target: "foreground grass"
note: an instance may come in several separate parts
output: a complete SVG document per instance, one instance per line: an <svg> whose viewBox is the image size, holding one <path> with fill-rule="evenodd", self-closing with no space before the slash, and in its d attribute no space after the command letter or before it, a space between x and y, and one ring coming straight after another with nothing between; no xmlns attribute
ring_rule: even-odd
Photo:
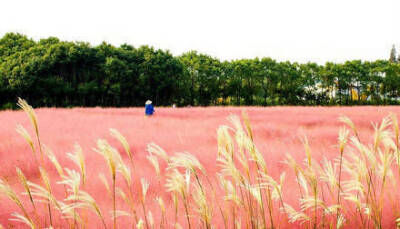
<svg viewBox="0 0 400 229"><path fill-rule="evenodd" d="M75 165L75 169L70 169L59 163L53 152L40 141L40 133L36 113L25 101L20 100L19 105L28 115L33 127L35 136L31 137L24 127L18 126L17 131L28 143L34 156L41 181L36 183L28 180L20 168L15 169L22 185L11 184L4 178L0 183L0 191L18 206L19 211L11 213L11 220L18 224L23 223L32 228L54 227L73 228L95 228L99 226L106 228L175 228L281 228L290 227L315 228L370 227L374 228L395 227L398 214L397 180L400 173L399 160L399 131L397 117L393 115L383 119L380 125L376 125L372 143L361 142L356 128L349 118L344 117L340 120L349 127L340 129L338 140L338 157L332 160L315 161L306 137L303 141L306 155L304 161L296 161L289 153L286 157L285 164L291 170L276 177L272 177L263 157L253 142L253 133L248 117L243 114L243 124L237 116L229 116L232 126L221 126L218 130L218 152L217 162L221 171L217 174L208 174L202 164L190 153L177 153L171 156L156 144L149 144L147 158L158 178L158 196L155 200L147 198L150 183L145 179L135 177L135 164L127 140L115 129L110 129L110 133L124 148L123 156L105 140L99 139L94 150L102 156L109 169L106 175L99 174L99 178L87 177L85 159L81 147L77 144L73 153L66 154ZM101 208L96 190L91 190L90 183L98 179L102 181L107 191L102 197L111 199L109 208ZM50 180L48 170L55 168L59 176L57 180ZM166 202L173 202L174 212L166 212ZM299 189L287 189L289 183L296 183ZM394 210L393 217L385 217L385 213ZM290 197L294 195L299 197L294 205ZM153 207L154 200L158 204L158 208ZM126 154L128 160L123 159ZM60 187L63 191L57 192Z"/></svg>

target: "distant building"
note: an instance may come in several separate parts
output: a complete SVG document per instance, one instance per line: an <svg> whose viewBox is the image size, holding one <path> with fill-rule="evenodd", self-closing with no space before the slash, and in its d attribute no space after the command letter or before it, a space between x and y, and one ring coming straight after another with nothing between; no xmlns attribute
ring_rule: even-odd
<svg viewBox="0 0 400 229"><path fill-rule="evenodd" d="M396 50L395 45L393 45L391 50L390 53L389 61L393 63L399 63L400 61L400 53L397 59L396 56Z"/></svg>

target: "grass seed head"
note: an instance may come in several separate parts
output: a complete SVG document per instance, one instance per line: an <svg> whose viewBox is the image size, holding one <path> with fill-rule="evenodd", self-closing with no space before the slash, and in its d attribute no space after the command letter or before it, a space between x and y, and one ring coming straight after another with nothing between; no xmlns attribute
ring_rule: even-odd
<svg viewBox="0 0 400 229"><path fill-rule="evenodd" d="M205 173L205 169L194 155L187 153L177 153L172 157L170 157L170 162L168 166L169 169L174 168L182 168L191 170L191 172L196 173L197 170L200 170L203 174Z"/></svg>
<svg viewBox="0 0 400 229"><path fill-rule="evenodd" d="M355 125L354 124L351 119L346 116L341 116L340 118L339 116L339 121L340 121L345 124L349 126L353 131L356 136L358 136L357 130Z"/></svg>
<svg viewBox="0 0 400 229"><path fill-rule="evenodd" d="M116 210L115 213L115 217L118 218L118 217L122 217L124 216L133 218L132 214L128 213L130 212L120 210ZM112 211L110 211L110 213L113 220L114 218L114 212Z"/></svg>
<svg viewBox="0 0 400 229"><path fill-rule="evenodd" d="M343 227L346 221L345 216L343 214L339 214L339 215L336 225L336 229L339 229Z"/></svg>
<svg viewBox="0 0 400 229"><path fill-rule="evenodd" d="M83 186L85 184L86 176L86 169L85 160L82 149L79 144L75 144L74 147L74 152L72 153L67 153L67 157L77 165L80 171L82 178L82 182Z"/></svg>
<svg viewBox="0 0 400 229"><path fill-rule="evenodd" d="M68 169L69 168L65 168L65 170L67 174L62 176L62 181L56 182L59 184L63 184L67 186L68 186L69 190L68 191L76 195L78 194L80 188L81 178L80 174L77 171Z"/></svg>
<svg viewBox="0 0 400 229"><path fill-rule="evenodd" d="M35 159L37 159L36 157L36 153L32 138L31 137L27 130L21 125L17 125L16 130L16 132L22 136L29 145L34 155Z"/></svg>
<svg viewBox="0 0 400 229"><path fill-rule="evenodd" d="M18 176L26 192L27 193L34 208L36 208L34 202L31 192L30 187L29 189L28 181L22 171L17 167L16 170Z"/></svg>
<svg viewBox="0 0 400 229"><path fill-rule="evenodd" d="M390 114L391 121L395 135L396 139L398 139L399 135L399 128L397 115L393 113Z"/></svg>
<svg viewBox="0 0 400 229"><path fill-rule="evenodd" d="M129 187L131 187L132 183L131 171L130 170L128 166L126 166L126 165L121 159L118 164L117 169L116 171L122 174L122 175Z"/></svg>
<svg viewBox="0 0 400 229"><path fill-rule="evenodd" d="M117 160L116 158L117 156L114 148L111 147L106 140L100 139L97 141L97 145L98 149L93 149L97 152L101 155L102 155L106 162L109 168L111 174L113 178L113 180L115 180L116 174L117 164Z"/></svg>
<svg viewBox="0 0 400 229"><path fill-rule="evenodd" d="M155 156L151 153L147 156L148 161L152 164L155 170L157 176L159 177L160 175L160 168L157 157Z"/></svg>
<svg viewBox="0 0 400 229"><path fill-rule="evenodd" d="M164 215L166 211L164 202L162 198L160 197L156 197L156 199L155 199L158 204L159 205L161 210Z"/></svg>
<svg viewBox="0 0 400 229"><path fill-rule="evenodd" d="M197 185L195 185L195 189L193 195L193 199L197 207L197 211L199 215L201 220L207 225L209 225L211 221L212 217L212 211L210 205L207 201L207 198L202 188Z"/></svg>
<svg viewBox="0 0 400 229"><path fill-rule="evenodd" d="M154 143L151 143L147 145L147 150L148 152L158 156L159 157L163 159L167 162L169 161L169 157L165 151L159 146Z"/></svg>
<svg viewBox="0 0 400 229"><path fill-rule="evenodd" d="M141 178L141 182L142 192L143 202L145 202L146 195L150 184L149 183L145 178Z"/></svg>
<svg viewBox="0 0 400 229"><path fill-rule="evenodd" d="M11 187L6 181L0 180L0 193L4 194L4 195L17 205L23 212L25 217L29 218L28 215L28 214L22 202L19 198L18 196ZM29 185L29 182L28 183Z"/></svg>
<svg viewBox="0 0 400 229"><path fill-rule="evenodd" d="M32 229L36 229L37 227L31 219L26 217L26 216L20 214L16 212L12 213L11 215L16 218L14 218L8 219L11 221L15 221L23 223L30 227Z"/></svg>
<svg viewBox="0 0 400 229"><path fill-rule="evenodd" d="M142 219L140 219L136 225L136 228L139 229L144 229L144 223Z"/></svg>
<svg viewBox="0 0 400 229"><path fill-rule="evenodd" d="M107 179L103 173L100 173L99 176L99 178L105 187L109 195L111 195L111 190L109 185Z"/></svg>
<svg viewBox="0 0 400 229"><path fill-rule="evenodd" d="M301 224L305 223L306 222L310 221L310 220L309 216L304 213L300 211L296 211L292 206L286 203L284 203L284 208L281 208L281 211L283 211L287 213L288 214L289 222L294 223L294 222L298 222Z"/></svg>
<svg viewBox="0 0 400 229"><path fill-rule="evenodd" d="M60 211L61 208L60 201L56 199L56 198L47 187L43 187L30 181L27 182L31 191L31 193L33 197L37 197L33 200L36 202L43 202L47 204L50 204ZM47 186L46 183L45 186Z"/></svg>
<svg viewBox="0 0 400 229"><path fill-rule="evenodd" d="M104 223L104 218L97 203L93 197L88 193L84 191L80 190L79 191L77 195L71 195L66 198L66 201L74 201L69 205L67 205L67 207L63 209L63 212L68 211L72 209L88 209L95 213Z"/></svg>
<svg viewBox="0 0 400 229"><path fill-rule="evenodd" d="M110 130L111 136L112 136L118 140L122 145L124 147L125 151L127 154L130 160L132 160L132 152L131 152L129 144L127 140L118 130L111 128Z"/></svg>
<svg viewBox="0 0 400 229"><path fill-rule="evenodd" d="M39 168L39 169L41 176L42 181L45 186L46 190L50 193L51 193L51 186L50 179L47 172L44 168L40 167Z"/></svg>
<svg viewBox="0 0 400 229"><path fill-rule="evenodd" d="M173 169L168 175L167 173L167 178L165 186L168 192L175 192L183 196L185 195L187 188L185 178L177 169Z"/></svg>
<svg viewBox="0 0 400 229"><path fill-rule="evenodd" d="M56 157L50 148L44 145L43 146L44 151L52 163L55 167L60 177L62 177L64 176L64 172L61 165L59 163Z"/></svg>
<svg viewBox="0 0 400 229"><path fill-rule="evenodd" d="M149 224L152 229L154 226L154 220L153 215L151 211L148 211L147 218Z"/></svg>
<svg viewBox="0 0 400 229"><path fill-rule="evenodd" d="M36 114L33 109L24 99L18 98L18 102L17 105L25 111L25 112L28 116L33 126L37 136L39 136L38 123Z"/></svg>
<svg viewBox="0 0 400 229"><path fill-rule="evenodd" d="M339 144L339 151L342 152L343 152L346 145L348 141L349 131L348 129L342 127L341 129L340 127L338 140Z"/></svg>
<svg viewBox="0 0 400 229"><path fill-rule="evenodd" d="M219 155L224 153L225 154L233 155L233 142L230 134L229 133L229 127L225 126L220 126L217 131L218 152L218 156Z"/></svg>

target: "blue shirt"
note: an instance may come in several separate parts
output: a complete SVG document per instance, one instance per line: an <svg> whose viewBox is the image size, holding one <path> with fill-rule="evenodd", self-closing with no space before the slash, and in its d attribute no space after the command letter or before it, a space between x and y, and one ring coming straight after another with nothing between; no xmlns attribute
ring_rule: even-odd
<svg viewBox="0 0 400 229"><path fill-rule="evenodd" d="M145 105L145 114L148 115L152 115L154 112L154 108L152 104L147 104L149 105Z"/></svg>

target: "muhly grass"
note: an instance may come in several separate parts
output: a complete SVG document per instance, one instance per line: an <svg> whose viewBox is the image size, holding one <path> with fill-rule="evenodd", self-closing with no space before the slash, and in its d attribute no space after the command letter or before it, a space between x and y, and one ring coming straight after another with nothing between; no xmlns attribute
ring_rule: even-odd
<svg viewBox="0 0 400 229"><path fill-rule="evenodd" d="M211 170L194 155L188 152L171 153L154 143L147 144L146 162L136 160L129 140L115 128L111 128L109 134L114 142L102 136L90 150L102 158L101 165L91 166L94 155L85 153L79 143L72 143L72 152L67 152L64 159L43 142L38 117L33 109L23 100L19 100L19 106L25 111L32 125L34 136L21 124L15 129L27 143L29 151L25 152L27 164L14 165L14 173L9 172L0 179L0 192L4 198L1 204L1 213L10 220L2 221L5 228L19 227L44 228L273 228L394 228L398 222L400 205L398 192L400 172L399 131L397 115L391 114L373 126L374 131L370 141L365 140L363 133L346 115L339 117L344 126L339 129L335 146L336 156L329 158L313 150L307 136L300 136L303 147L303 156L283 152L284 157L278 163L285 169L278 173L270 165L271 157L261 152L256 143L257 134L252 127L249 116L244 112L241 119L234 115L228 117L229 124L220 126L217 130L217 147L215 151L216 171ZM147 164L143 175L143 163ZM202 145L200 141L191 144Z"/></svg>

